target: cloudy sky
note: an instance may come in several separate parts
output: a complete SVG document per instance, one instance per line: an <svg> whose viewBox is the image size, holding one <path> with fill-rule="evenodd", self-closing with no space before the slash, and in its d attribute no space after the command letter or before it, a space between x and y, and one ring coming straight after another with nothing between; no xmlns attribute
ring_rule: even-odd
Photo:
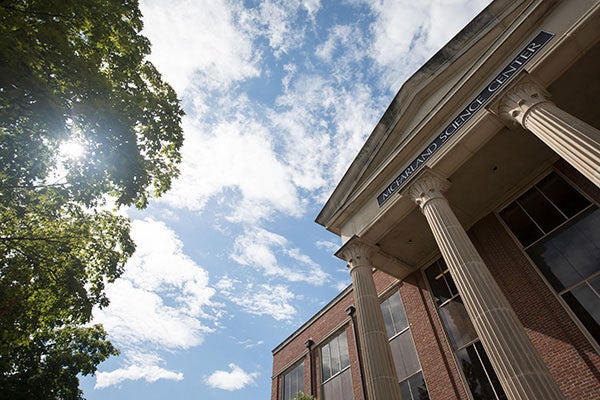
<svg viewBox="0 0 600 400"><path fill-rule="evenodd" d="M111 306L95 312L95 319L105 325L113 342L121 349L121 355L101 364L96 376L81 379L87 399L266 399L270 397L272 350L351 281L343 263L331 255L340 245L339 239L312 221L404 81L490 2L486 0L141 0L146 35L153 44L151 59L178 93L187 115L184 119L185 140L181 173L172 190L142 212L128 209L137 250L121 278L108 288Z"/></svg>

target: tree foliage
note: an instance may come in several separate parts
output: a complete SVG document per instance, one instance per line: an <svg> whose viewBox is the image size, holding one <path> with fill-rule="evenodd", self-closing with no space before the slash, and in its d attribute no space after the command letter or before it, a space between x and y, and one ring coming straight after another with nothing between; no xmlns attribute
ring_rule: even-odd
<svg viewBox="0 0 600 400"><path fill-rule="evenodd" d="M183 138L180 124L182 115L175 92L163 81L154 66L144 59L150 52L150 42L139 33L142 23L137 0L2 0L0 4L0 128L0 182L5 186L17 187L43 180L55 167L55 156L61 142L73 136L87 147L88 156L71 162L67 178L72 198L89 204L106 193L116 196L118 203L145 206L149 195L159 195L170 187L172 177L176 175Z"/></svg>
<svg viewBox="0 0 600 400"><path fill-rule="evenodd" d="M81 399L78 374L93 374L99 363L117 352L100 325L91 325L93 307L108 305L104 286L118 278L135 247L129 235L129 219L98 209L107 195L113 197L118 205L145 207L149 198L164 193L177 173L183 136L181 126L182 111L175 93L146 58L150 50L149 41L140 34L142 23L137 0L0 0L0 397L15 399ZM74 139L85 147L85 156L64 160L58 157L61 144Z"/></svg>
<svg viewBox="0 0 600 400"><path fill-rule="evenodd" d="M298 392L298 395L292 400L315 400L317 399L313 396L306 394L303 392Z"/></svg>

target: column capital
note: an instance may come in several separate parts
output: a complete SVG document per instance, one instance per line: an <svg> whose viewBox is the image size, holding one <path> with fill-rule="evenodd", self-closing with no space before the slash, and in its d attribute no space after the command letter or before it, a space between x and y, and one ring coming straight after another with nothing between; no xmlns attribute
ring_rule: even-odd
<svg viewBox="0 0 600 400"><path fill-rule="evenodd" d="M391 276L401 279L415 269L401 260L385 252L378 246L367 241L355 235L346 242L335 254L335 256L347 262L350 269L360 266L366 266L380 270Z"/></svg>
<svg viewBox="0 0 600 400"><path fill-rule="evenodd" d="M436 198L444 198L443 192L447 191L451 185L449 181L441 177L429 170L425 170L408 188L407 192L411 199L422 209L427 202Z"/></svg>
<svg viewBox="0 0 600 400"><path fill-rule="evenodd" d="M372 266L372 258L376 250L372 246L365 243L357 236L354 236L344 244L334 255L348 262L348 266L351 270L356 267L361 266Z"/></svg>
<svg viewBox="0 0 600 400"><path fill-rule="evenodd" d="M501 119L510 126L520 125L524 127L527 115L532 108L540 103L550 102L549 97L549 93L543 87L532 81L528 80L518 84L506 92L499 102L498 113Z"/></svg>

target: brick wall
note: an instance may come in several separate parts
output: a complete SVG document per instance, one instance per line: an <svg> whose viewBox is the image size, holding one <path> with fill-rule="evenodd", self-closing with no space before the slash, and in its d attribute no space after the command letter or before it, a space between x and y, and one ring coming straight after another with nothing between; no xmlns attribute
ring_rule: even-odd
<svg viewBox="0 0 600 400"><path fill-rule="evenodd" d="M474 244L523 325L529 337L567 398L575 400L597 399L600 392L600 380L597 372L600 368L600 358L584 335L560 303L553 292L545 283L523 252L494 214L490 214L477 223L469 232Z"/></svg>
<svg viewBox="0 0 600 400"><path fill-rule="evenodd" d="M273 372L271 400L279 400L278 396L283 386L283 374L290 367L294 366L293 362L301 355L305 354L305 392L309 393L310 389L309 382L309 369L307 351L304 343L310 338L315 342L313 353L313 362L314 374L313 378L315 394L321 395L320 379L321 373L318 347L328 341L333 334L340 333L341 329L345 329L348 340L348 344L355 400L363 399L362 389L353 330L348 316L345 311L349 306L354 304L353 292L351 290L347 295L338 300L327 312L308 326L282 348L273 355ZM379 271L375 271L374 279L377 290L381 292L394 283L396 279Z"/></svg>

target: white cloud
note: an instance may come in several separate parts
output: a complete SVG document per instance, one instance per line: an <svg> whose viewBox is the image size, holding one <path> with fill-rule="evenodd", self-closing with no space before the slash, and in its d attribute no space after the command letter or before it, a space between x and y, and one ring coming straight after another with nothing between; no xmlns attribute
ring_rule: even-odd
<svg viewBox="0 0 600 400"><path fill-rule="evenodd" d="M260 270L267 276L278 276L292 282L305 282L315 285L321 285L329 280L329 275L324 272L321 267L297 248L291 246L288 240L282 236L258 227L246 229L243 235L236 238L234 245L234 252L230 257L239 264L248 266ZM288 266L281 266L285 262Z"/></svg>
<svg viewBox="0 0 600 400"><path fill-rule="evenodd" d="M161 360L157 356L149 354L139 355L139 349L145 347L159 348L168 350L187 349L201 344L206 334L214 331L203 320L215 322L220 314L211 300L216 291L209 286L208 273L192 261L183 251L183 244L164 223L148 219L133 221L131 235L137 245L136 251L126 265L124 274L113 283L107 286L106 292L111 302L108 307L94 310L94 322L103 324L111 338L123 352L126 358L126 366L115 370L97 373L97 388L106 387L127 380L144 379L151 382L160 379L183 380L183 375L158 366Z"/></svg>
<svg viewBox="0 0 600 400"><path fill-rule="evenodd" d="M308 24L304 17L307 13L311 23L314 23L316 14L320 8L320 0L305 0L301 2L294 0L266 0L261 2L255 13L250 12L256 33L265 36L269 42L269 47L273 50L273 54L278 57L303 44L305 37L305 30Z"/></svg>
<svg viewBox="0 0 600 400"><path fill-rule="evenodd" d="M134 381L143 379L147 382L151 383L161 379L179 381L184 379L183 373L168 370L156 365L163 361L156 356L151 354L136 354L133 360L129 360L129 362L134 361L134 363L130 363L126 367L117 369L109 372L96 372L96 380L95 389L101 389L116 385L125 381L130 380Z"/></svg>
<svg viewBox="0 0 600 400"><path fill-rule="evenodd" d="M278 109L269 115L275 131L284 133L282 154L293 173L293 182L300 188L311 191L318 202L323 202L343 174L373 128L377 117L377 100L368 84L351 83L346 87L342 87L320 76L312 75L300 75L289 90L277 99Z"/></svg>
<svg viewBox="0 0 600 400"><path fill-rule="evenodd" d="M340 243L336 243L331 241L317 241L315 244L317 248L322 249L329 252L333 254L337 252L341 246Z"/></svg>
<svg viewBox="0 0 600 400"><path fill-rule="evenodd" d="M292 181L290 168L277 156L274 142L267 129L259 123L249 118L243 122L239 121L219 122L210 127L199 127L189 121L185 124L186 140L182 153L183 161L180 178L174 182L173 187L161 200L176 208L185 208L196 211L202 210L210 199L216 196L223 198L226 206L230 206L233 210L229 215L229 220L237 222L253 222L277 212L298 216L302 213L305 207Z"/></svg>
<svg viewBox="0 0 600 400"><path fill-rule="evenodd" d="M244 348L248 349L256 347L261 345L265 343L264 342L263 340L254 341L250 339L247 339L245 340L237 342L245 347Z"/></svg>
<svg viewBox="0 0 600 400"><path fill-rule="evenodd" d="M337 291L341 291L345 289L351 284L351 280L349 278L348 280L340 281L337 282L334 287Z"/></svg>
<svg viewBox="0 0 600 400"><path fill-rule="evenodd" d="M302 3L303 7L307 10L308 14L312 17L316 16L315 15L319 10L321 6L321 4L320 0L303 0Z"/></svg>
<svg viewBox="0 0 600 400"><path fill-rule="evenodd" d="M205 383L212 388L230 391L234 391L242 389L247 386L255 384L255 380L260 374L256 372L250 373L246 372L235 364L232 363L228 365L230 371L217 370L205 379Z"/></svg>
<svg viewBox="0 0 600 400"><path fill-rule="evenodd" d="M236 282L236 281L232 279L227 275L225 275L219 280L215 286L216 289L224 293L230 293L232 289L233 289Z"/></svg>
<svg viewBox="0 0 600 400"><path fill-rule="evenodd" d="M227 86L234 82L259 75L256 57L252 47L252 39L238 22L241 17L238 10L230 2L223 0L173 0L166 2L159 0L143 0L140 5L144 18L144 33L152 43L152 52L150 59L164 75L167 81L171 83L181 96L194 74L199 72L205 77L204 86L215 87Z"/></svg>
<svg viewBox="0 0 600 400"><path fill-rule="evenodd" d="M359 26L355 25L335 25L329 30L327 39L317 47L315 55L322 60L330 64L335 72L336 80L341 83L345 83L354 77L352 74L356 72L351 67L368 55L369 47L364 35Z"/></svg>
<svg viewBox="0 0 600 400"><path fill-rule="evenodd" d="M381 80L384 86L395 93L403 82L411 75L430 57L448 41L482 9L491 0L424 0L416 2L411 0L364 0L372 9L376 19L371 28L373 36L372 56L381 68Z"/></svg>
<svg viewBox="0 0 600 400"><path fill-rule="evenodd" d="M296 314L296 310L289 302L296 297L290 292L289 287L282 285L274 285L262 284L257 290L250 284L247 291L236 297L232 298L232 301L242 307L244 311L250 314L260 316L265 315L270 316L276 320L290 320Z"/></svg>

